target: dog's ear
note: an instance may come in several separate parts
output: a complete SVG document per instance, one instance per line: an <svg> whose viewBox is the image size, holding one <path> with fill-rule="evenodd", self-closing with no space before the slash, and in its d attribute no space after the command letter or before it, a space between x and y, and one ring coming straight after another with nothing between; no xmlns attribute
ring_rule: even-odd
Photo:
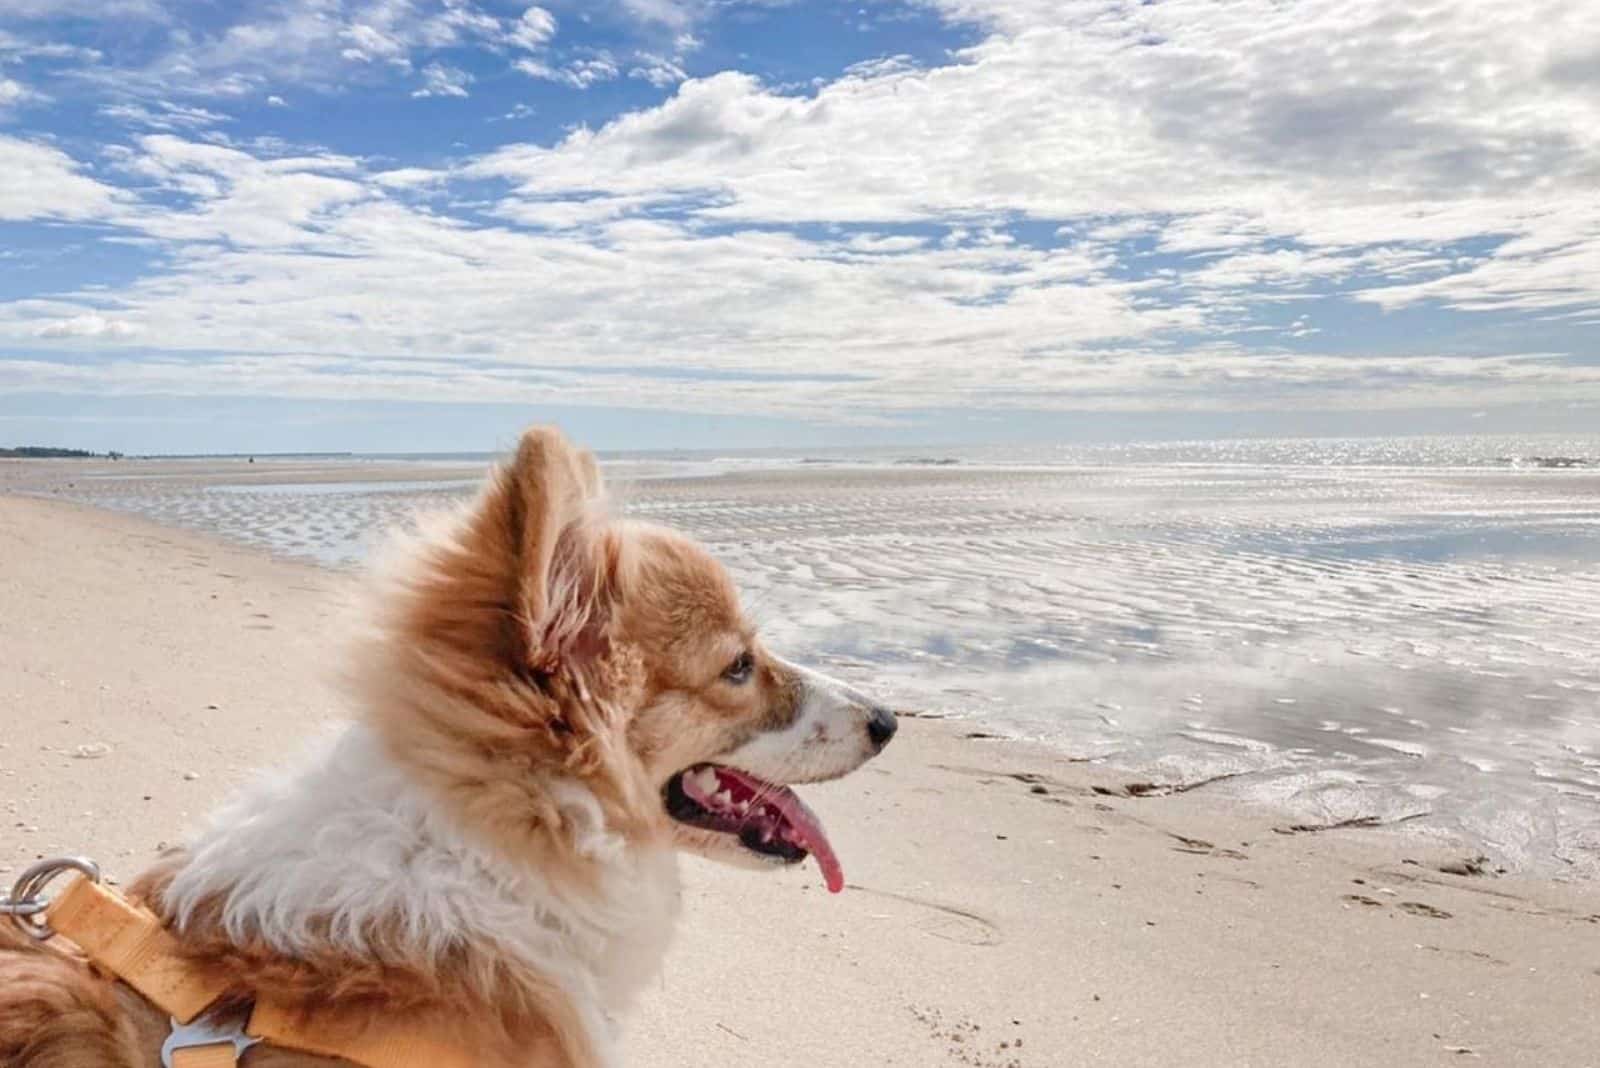
<svg viewBox="0 0 1600 1068"><path fill-rule="evenodd" d="M604 651L605 631L615 572L614 548L595 517L602 486L594 456L571 445L558 430L539 426L523 434L513 460L501 469L482 516L503 538L505 593L509 601L511 624L507 651L517 662L517 668L543 674L553 672L570 659L591 657Z"/></svg>

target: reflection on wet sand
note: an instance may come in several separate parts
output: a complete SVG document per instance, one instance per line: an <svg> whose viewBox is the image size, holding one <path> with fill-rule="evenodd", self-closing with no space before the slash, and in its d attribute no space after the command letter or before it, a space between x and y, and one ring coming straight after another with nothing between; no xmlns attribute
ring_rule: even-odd
<svg viewBox="0 0 1600 1068"><path fill-rule="evenodd" d="M1582 465L1389 462L1356 466L1288 462L1259 448L1250 462L1198 449L1186 459L1123 452L1070 462L1007 464L988 454L948 463L749 461L613 465L624 512L688 529L732 566L772 644L873 685L909 709L987 719L988 727L1051 740L1073 754L1122 766L1140 781L1173 785L1220 778L1213 787L1284 805L1308 826L1366 819L1469 834L1503 862L1546 871L1600 875L1600 474ZM382 530L464 498L482 465L256 464L124 467L115 479L53 476L31 488L142 514L340 567L356 565Z"/></svg>

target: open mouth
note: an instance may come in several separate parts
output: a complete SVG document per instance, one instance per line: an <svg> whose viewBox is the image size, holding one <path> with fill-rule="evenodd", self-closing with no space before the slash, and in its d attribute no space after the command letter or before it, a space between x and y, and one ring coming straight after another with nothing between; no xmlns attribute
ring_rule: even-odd
<svg viewBox="0 0 1600 1068"><path fill-rule="evenodd" d="M743 847L754 853L792 864L814 855L830 892L841 892L845 877L818 818L789 787L769 782L728 765L698 764L672 777L663 790L666 810L673 819L692 827L734 836Z"/></svg>

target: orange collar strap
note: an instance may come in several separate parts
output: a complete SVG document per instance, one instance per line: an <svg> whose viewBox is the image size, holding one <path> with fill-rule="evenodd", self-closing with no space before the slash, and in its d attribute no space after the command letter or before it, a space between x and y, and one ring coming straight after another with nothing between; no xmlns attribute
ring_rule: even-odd
<svg viewBox="0 0 1600 1068"><path fill-rule="evenodd" d="M481 1068L476 1060L465 1055L458 1046L440 1039L424 1029L398 1021L388 1021L381 1033L342 1033L336 1021L330 1021L267 998L261 998L254 1005L246 1033L267 1043L330 1057L339 1057L367 1068Z"/></svg>
<svg viewBox="0 0 1600 1068"><path fill-rule="evenodd" d="M130 903L114 890L91 879L78 876L51 903L45 915L50 928L74 942L90 960L116 976L182 1025L194 1020L232 985L227 977L183 957L176 939L150 910ZM336 1021L259 995L244 1034L276 1046L347 1060L365 1068L475 1068L475 1060L423 1028L393 1023L380 1034L351 1034ZM173 1050L171 1068L233 1068L238 1062L238 1048L232 1040Z"/></svg>
<svg viewBox="0 0 1600 1068"><path fill-rule="evenodd" d="M195 1018L230 986L229 980L182 957L176 939L150 910L132 904L111 888L80 875L52 901L45 915L50 928L74 942L90 960L116 976L166 1013L185 1024Z"/></svg>

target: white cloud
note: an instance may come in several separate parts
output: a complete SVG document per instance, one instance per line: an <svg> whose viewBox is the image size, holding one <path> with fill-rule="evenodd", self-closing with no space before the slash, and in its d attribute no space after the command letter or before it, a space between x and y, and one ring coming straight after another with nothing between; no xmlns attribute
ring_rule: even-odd
<svg viewBox="0 0 1600 1068"><path fill-rule="evenodd" d="M620 70L614 58L607 53L601 52L595 55L571 60L560 66L553 67L542 61L531 59L519 59L514 64L515 68L530 77L557 82L578 89L586 89L597 83L612 80L619 76Z"/></svg>
<svg viewBox="0 0 1600 1068"><path fill-rule="evenodd" d="M554 148L514 146L478 162L473 172L509 178L527 196L671 194L697 189L715 204L710 218L776 222L907 222L1024 215L1047 220L1110 216L1158 236L1160 250L1172 254L1250 250L1283 260L1270 243L1301 245L1291 254L1332 269L1326 250L1389 246L1399 260L1416 260L1437 243L1499 234L1528 240L1541 232L1571 233L1583 217L1600 161L1600 95L1573 59L1600 49L1600 31L1558 0L1511 6L1477 2L1422 12L1378 3L1281 5L1269 2L1169 4L1110 9L1091 2L952 2L943 8L997 30L953 65L920 71L895 60L862 66L810 96L786 96L738 72L685 83L666 103L572 135ZM1434 284L1401 277L1390 304L1431 297L1467 303L1469 290L1485 290L1485 301L1593 302L1600 291L1590 236L1553 257L1515 254L1515 243L1489 266Z"/></svg>
<svg viewBox="0 0 1600 1068"><path fill-rule="evenodd" d="M217 391L240 387L305 396L401 396L425 387L439 399L650 402L684 409L852 416L922 408L1479 407L1560 396L1571 404L1600 400L1600 369L1522 343L1485 354L1437 351L1427 336L1384 356L1356 356L1327 308L1293 303L1316 293L1365 315L1424 304L1591 321L1600 307L1600 95L1584 61L1600 43L1572 3L1405 5L1249 0L1108 6L1097 0L928 0L982 28L983 40L937 67L891 58L857 66L813 92L788 93L738 71L683 82L663 103L548 143L515 145L437 168L369 165L320 151L288 156L166 135L142 138L112 158L158 190L139 205L122 202L53 146L21 141L35 157L31 197L55 196L53 175L77 179L94 215L165 251L173 266L118 288L0 306L0 339L38 338L39 324L91 316L137 324L175 355L87 369L38 360L27 380L71 389ZM471 6L357 2L343 7L292 0L254 32L195 42L193 69L258 87L274 68L316 79L409 61L422 71L424 93L465 94L465 75L427 53L439 41L471 41L504 54L529 14L495 23ZM579 89L627 74L671 86L695 40L623 63L610 53L550 52L550 35L534 27L512 60L522 73ZM707 8L658 0L631 7L659 36L687 34ZM11 168L0 165L0 212L16 202ZM342 32L360 24L383 36L385 51ZM801 377L779 388L746 373L779 370ZM266 58L240 59L253 40ZM357 46L371 62L337 56Z"/></svg>
<svg viewBox="0 0 1600 1068"><path fill-rule="evenodd" d="M33 98L35 94L16 80L0 76L0 109L11 107Z"/></svg>
<svg viewBox="0 0 1600 1068"><path fill-rule="evenodd" d="M167 131L205 129L231 120L227 115L199 107L162 100L148 105L130 102L125 102L103 106L99 110L99 114L130 125Z"/></svg>
<svg viewBox="0 0 1600 1068"><path fill-rule="evenodd" d="M238 248L296 248L312 250L327 246L324 228L339 209L377 195L371 186L355 179L356 163L345 157L322 155L262 159L234 147L198 143L165 134L141 137L138 152L126 155L121 166L190 201L186 209L142 207L118 215L119 221L151 237L182 244L224 241Z"/></svg>
<svg viewBox="0 0 1600 1068"><path fill-rule="evenodd" d="M919 237L871 234L862 234L851 237L846 244L851 251L874 253L903 253L922 248L928 244L927 239Z"/></svg>
<svg viewBox="0 0 1600 1068"><path fill-rule="evenodd" d="M404 190L444 186L448 176L443 172L419 168L397 168L372 174L372 180L385 189L399 189Z"/></svg>
<svg viewBox="0 0 1600 1068"><path fill-rule="evenodd" d="M470 95L466 87L474 79L468 72L439 63L432 63L423 69L424 85L411 93L413 97L443 96L464 98Z"/></svg>
<svg viewBox="0 0 1600 1068"><path fill-rule="evenodd" d="M340 53L343 58L364 62L384 60L405 68L410 66L408 45L399 39L369 24L357 22L342 28L339 36L347 44Z"/></svg>
<svg viewBox="0 0 1600 1068"><path fill-rule="evenodd" d="M455 46L475 41L493 41L503 33L503 26L499 18L474 6L471 0L441 0L440 10L422 18L418 24L417 39L421 46L437 49Z"/></svg>
<svg viewBox="0 0 1600 1068"><path fill-rule="evenodd" d="M264 162L228 148L151 136L131 164L179 189L204 176L211 188L189 211L136 221L147 233L185 242L179 269L118 291L119 321L134 321L173 352L233 352L225 358L145 358L82 372L43 360L24 379L37 388L203 394L240 388L292 396L395 397L424 388L437 399L534 401L558 388L565 403L635 403L641 395L666 408L806 415L821 408L844 419L962 402L985 408L1101 408L1481 405L1563 391L1570 397L1600 396L1600 369L1572 366L1550 355L1352 357L1168 344L1166 333L1203 326L1203 305L1150 301L1147 285L1116 280L1104 251L1032 248L980 229L947 247L909 235L870 233L810 238L758 228L706 236L687 224L632 217L650 198L551 200L537 232L473 226L370 194L371 187L413 189L448 176L420 169L362 177L358 163L336 157ZM0 312L0 338L23 329L38 339L41 319L94 315L67 300ZM779 390L739 372L779 369L797 377ZM701 380L681 377L685 367L722 374ZM108 327L96 340L122 341Z"/></svg>
<svg viewBox="0 0 1600 1068"><path fill-rule="evenodd" d="M286 107L287 103L283 97L275 94L267 95L265 102L270 107Z"/></svg>
<svg viewBox="0 0 1600 1068"><path fill-rule="evenodd" d="M844 72L847 77L864 78L879 77L907 72L918 69L918 65L911 56L902 54L882 56L852 64Z"/></svg>
<svg viewBox="0 0 1600 1068"><path fill-rule="evenodd" d="M658 88L667 88L682 82L687 76L682 67L675 61L666 57L642 52L637 58L636 64L628 70L628 77L646 81Z"/></svg>
<svg viewBox="0 0 1600 1068"><path fill-rule="evenodd" d="M53 61L71 59L85 64L98 62L104 57L101 52L92 48L56 41L40 41L21 38L0 29L0 63L13 62L26 59Z"/></svg>
<svg viewBox="0 0 1600 1068"><path fill-rule="evenodd" d="M120 196L115 189L83 174L79 165L62 151L50 145L0 134L0 220L22 220L43 218L88 219L103 217L112 211Z"/></svg>
<svg viewBox="0 0 1600 1068"><path fill-rule="evenodd" d="M626 217L652 205L653 200L643 197L596 197L588 199L563 198L546 201L516 201L501 205L497 212L502 217L524 226L556 230L571 229L611 222Z"/></svg>
<svg viewBox="0 0 1600 1068"><path fill-rule="evenodd" d="M292 86L335 92L355 84L376 82L435 60L439 50L496 45L505 34L505 21L465 0L283 0L270 6L247 9L242 19L211 33L179 27L168 36L170 47L142 68L80 72L81 76L120 91L152 95L171 92L174 85L191 94L230 97L262 92L269 87Z"/></svg>
<svg viewBox="0 0 1600 1068"><path fill-rule="evenodd" d="M91 313L48 321L35 328L33 336L44 339L130 339L140 332L135 324L122 320L108 319L98 314Z"/></svg>
<svg viewBox="0 0 1600 1068"><path fill-rule="evenodd" d="M538 51L547 45L557 32L557 20L548 10L537 6L531 6L525 10L506 35L506 41L510 44L531 51Z"/></svg>
<svg viewBox="0 0 1600 1068"><path fill-rule="evenodd" d="M1600 207L1592 198L1575 198L1550 204L1544 211L1527 213L1519 222L1520 234L1477 262L1430 280L1371 287L1360 296L1390 310L1430 300L1458 310L1539 311L1593 313L1600 304Z"/></svg>
<svg viewBox="0 0 1600 1068"><path fill-rule="evenodd" d="M654 23L675 29L685 29L694 23L701 12L703 5L685 0L622 0L622 6L628 14L647 23Z"/></svg>
<svg viewBox="0 0 1600 1068"><path fill-rule="evenodd" d="M497 116L491 116L487 121L494 122L523 119L537 114L537 109L528 103L518 102L509 111Z"/></svg>
<svg viewBox="0 0 1600 1068"><path fill-rule="evenodd" d="M69 17L106 20L136 18L159 20L166 15L160 0L0 0L0 17L22 20Z"/></svg>

